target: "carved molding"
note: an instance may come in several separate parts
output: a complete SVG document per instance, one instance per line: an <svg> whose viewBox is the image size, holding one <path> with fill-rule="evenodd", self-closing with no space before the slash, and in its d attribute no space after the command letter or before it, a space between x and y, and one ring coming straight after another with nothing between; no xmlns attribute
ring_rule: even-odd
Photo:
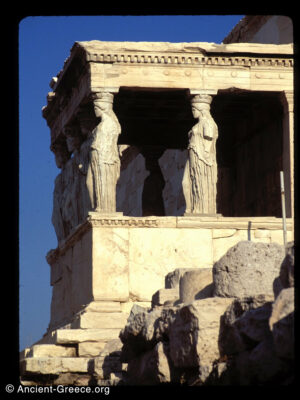
<svg viewBox="0 0 300 400"><path fill-rule="evenodd" d="M111 227L115 226L120 227L159 227L158 220L156 219L121 219L105 218L101 218L103 219L90 220L91 225L94 227L100 226L103 227Z"/></svg>
<svg viewBox="0 0 300 400"><path fill-rule="evenodd" d="M202 54L198 55L168 54L158 54L124 53L109 52L103 53L105 52L97 54L87 54L87 61L103 63L126 64L135 64L139 65L144 64L185 65L207 65L230 66L246 66L250 67L254 66L269 67L293 67L293 58L288 58L274 57L268 56L264 57L258 56L249 56L237 55L225 56L224 54L216 56L207 56Z"/></svg>
<svg viewBox="0 0 300 400"><path fill-rule="evenodd" d="M60 242L59 246L55 249L50 250L46 256L48 264L52 266L58 259L62 255L79 240L83 235L94 227L99 228L148 228L201 229L212 229L219 230L227 229L248 230L250 220L251 222L251 230L262 229L268 229L271 231L275 230L280 231L282 228L282 222L281 218L271 217L242 217L196 216L168 217L145 218L137 217L101 217L89 216L87 220L72 231L68 237L64 241ZM287 218L287 231L293 231L293 218Z"/></svg>

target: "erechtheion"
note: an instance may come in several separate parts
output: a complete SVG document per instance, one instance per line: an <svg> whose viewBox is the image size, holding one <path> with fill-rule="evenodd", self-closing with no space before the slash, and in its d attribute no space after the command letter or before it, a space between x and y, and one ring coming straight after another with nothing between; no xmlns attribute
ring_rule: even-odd
<svg viewBox="0 0 300 400"><path fill-rule="evenodd" d="M280 183L279 172L284 171L288 241L293 239L293 198L294 190L293 167L293 45L243 43L225 44L204 43L106 42L96 41L75 43L59 74L50 83L51 89L43 113L51 132L51 146L60 172L55 180L52 219L59 245L47 254L53 290L49 328L36 350L36 356L25 358L24 371L33 374L39 372L34 360L47 355L48 348L56 348L60 363L56 370L74 372L66 360L72 359L75 372L87 373L90 360L97 356L108 340L118 338L118 333L125 323L132 305L150 306L153 294L164 286L164 275L178 268L210 268L232 246L241 240L283 243Z"/></svg>

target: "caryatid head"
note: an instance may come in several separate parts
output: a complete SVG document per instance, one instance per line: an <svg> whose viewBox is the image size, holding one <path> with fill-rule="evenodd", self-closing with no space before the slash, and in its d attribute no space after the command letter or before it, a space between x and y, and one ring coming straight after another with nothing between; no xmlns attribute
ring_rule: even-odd
<svg viewBox="0 0 300 400"><path fill-rule="evenodd" d="M55 158L56 166L61 169L70 157L70 153L68 151L66 144L62 143L54 143L51 147L51 149L53 152L55 156Z"/></svg>
<svg viewBox="0 0 300 400"><path fill-rule="evenodd" d="M89 111L85 110L86 111L82 110L78 113L77 117L81 133L81 135L84 141L90 135L91 135L93 130L95 126L95 116L92 112L92 110Z"/></svg>
<svg viewBox="0 0 300 400"><path fill-rule="evenodd" d="M67 126L66 125L63 132L66 137L66 140L68 151L71 153L80 148L81 140L78 130L73 127Z"/></svg>
<svg viewBox="0 0 300 400"><path fill-rule="evenodd" d="M96 117L102 117L103 113L108 112L106 111L112 110L113 98L114 98L113 94L106 92L100 92L95 94L93 100L94 106L94 110Z"/></svg>
<svg viewBox="0 0 300 400"><path fill-rule="evenodd" d="M212 96L204 94L198 94L193 97L191 101L192 107L192 111L194 118L200 118L202 113L210 113L210 105L212 101Z"/></svg>

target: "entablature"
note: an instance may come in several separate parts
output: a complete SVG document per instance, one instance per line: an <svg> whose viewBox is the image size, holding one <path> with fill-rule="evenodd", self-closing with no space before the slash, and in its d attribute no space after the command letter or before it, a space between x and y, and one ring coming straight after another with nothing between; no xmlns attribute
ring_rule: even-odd
<svg viewBox="0 0 300 400"><path fill-rule="evenodd" d="M75 115L90 102L94 94L100 91L109 91L117 94L119 87L130 87L154 89L163 88L169 89L204 90L209 90L213 92L234 88L253 91L275 91L280 92L293 90L293 45L271 45L249 43L219 44L202 42L188 43L146 42L112 42L90 41L88 42L76 42L72 48L69 56L57 77L53 78L50 84L53 91L48 94L47 104L43 109L43 115L51 129L51 144L55 142L60 135L66 125L70 124Z"/></svg>

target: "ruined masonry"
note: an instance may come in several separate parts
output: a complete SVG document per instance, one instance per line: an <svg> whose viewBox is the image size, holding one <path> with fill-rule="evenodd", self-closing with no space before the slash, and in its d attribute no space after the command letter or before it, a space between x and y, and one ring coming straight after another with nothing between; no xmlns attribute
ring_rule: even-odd
<svg viewBox="0 0 300 400"><path fill-rule="evenodd" d="M21 375L23 384L52 383L85 385L118 383L127 367L120 359L121 342L118 335L126 322L133 305L150 308L152 303L159 304L177 299L188 303L190 292L179 293L176 286L165 286L165 276L180 276L180 270L189 272L191 279L182 284L193 290L193 270L202 269L204 279L217 261L233 246L241 241L283 244L279 171L284 171L286 195L287 241L293 240L293 200L294 188L293 163L293 46L245 43L227 44L202 43L112 42L75 42L60 72L52 80L43 113L51 132L51 147L59 172L54 183L52 221L58 240L57 248L49 251L47 257L51 272L52 297L49 327L42 339L21 353Z"/></svg>

